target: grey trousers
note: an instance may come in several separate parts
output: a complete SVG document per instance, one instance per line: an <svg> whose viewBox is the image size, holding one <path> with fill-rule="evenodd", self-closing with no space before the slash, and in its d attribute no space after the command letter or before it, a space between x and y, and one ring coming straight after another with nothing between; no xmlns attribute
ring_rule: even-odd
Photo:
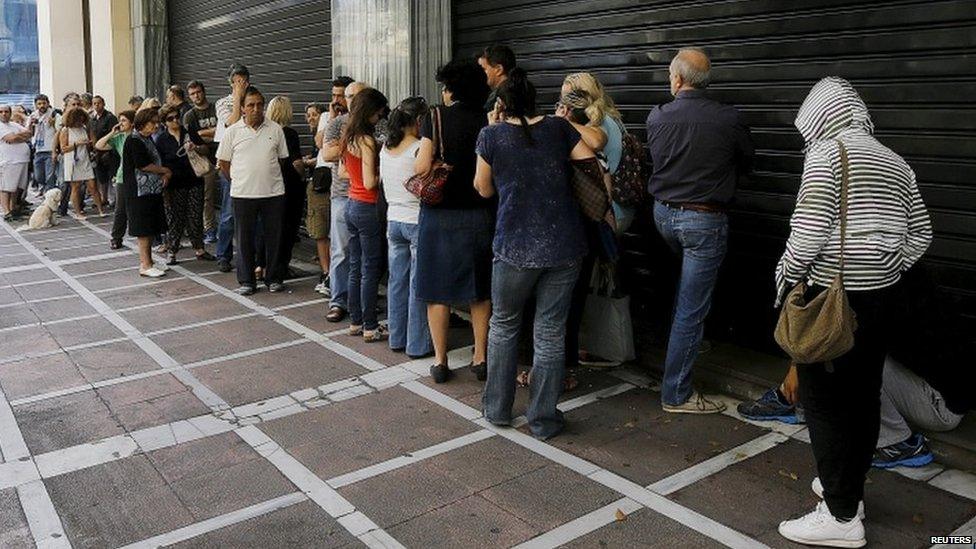
<svg viewBox="0 0 976 549"><path fill-rule="evenodd" d="M947 408L941 394L921 378L904 366L887 356L884 369L881 396L881 427L877 447L880 448L901 442L909 438L913 431L909 425L925 430L938 431L948 431L958 426L963 416L955 414Z"/></svg>

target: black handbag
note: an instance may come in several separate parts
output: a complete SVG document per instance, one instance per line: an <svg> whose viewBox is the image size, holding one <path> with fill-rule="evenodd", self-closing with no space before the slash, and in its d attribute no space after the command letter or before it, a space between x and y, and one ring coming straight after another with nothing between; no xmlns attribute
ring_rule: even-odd
<svg viewBox="0 0 976 549"><path fill-rule="evenodd" d="M321 194L329 193L331 189L332 177L331 169L329 167L322 166L314 168L312 175L312 187L314 192Z"/></svg>

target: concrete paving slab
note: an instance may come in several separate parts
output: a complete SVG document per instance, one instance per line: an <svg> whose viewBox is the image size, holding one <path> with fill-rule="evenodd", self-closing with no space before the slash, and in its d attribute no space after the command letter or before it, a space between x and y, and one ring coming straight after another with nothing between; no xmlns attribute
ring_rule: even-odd
<svg viewBox="0 0 976 549"><path fill-rule="evenodd" d="M510 547L530 538L538 533L538 529L500 508L478 495L472 495L445 507L430 512L390 528L388 532L407 547L443 548Z"/></svg>
<svg viewBox="0 0 976 549"><path fill-rule="evenodd" d="M192 393L190 388L182 384L170 374L166 374L97 389L98 393L122 426L128 431L133 431L186 419L206 414L211 410Z"/></svg>
<svg viewBox="0 0 976 549"><path fill-rule="evenodd" d="M106 304L115 309L145 305L173 299L209 293L207 289L197 283L174 274L167 274L166 283L149 285L105 293L99 296ZM132 284L152 282L144 278L140 281L136 281ZM178 278L172 281L168 277Z"/></svg>
<svg viewBox="0 0 976 549"><path fill-rule="evenodd" d="M14 288L0 288L0 306L10 305L14 304L23 303L26 299Z"/></svg>
<svg viewBox="0 0 976 549"><path fill-rule="evenodd" d="M193 517L145 456L139 455L47 479L45 483L71 542L74 547L91 548L118 547L194 523Z"/></svg>
<svg viewBox="0 0 976 549"><path fill-rule="evenodd" d="M14 413L28 447L32 454L44 453L125 433L103 400L91 389L82 392L14 407Z"/></svg>
<svg viewBox="0 0 976 549"><path fill-rule="evenodd" d="M45 268L43 269L12 272L2 274L2 285L14 285L45 280L55 281L58 278L49 270Z"/></svg>
<svg viewBox="0 0 976 549"><path fill-rule="evenodd" d="M260 317L251 317L207 326L202 326L189 330L152 336L153 340L176 360L184 364L275 344L296 339L296 334L271 320Z"/></svg>
<svg viewBox="0 0 976 549"><path fill-rule="evenodd" d="M35 545L32 537L15 488L0 490L0 547L7 549L24 549L33 548Z"/></svg>
<svg viewBox="0 0 976 549"><path fill-rule="evenodd" d="M580 549L598 547L671 547L711 549L724 546L697 532L648 509L641 509L623 519L612 523L562 546L567 549Z"/></svg>
<svg viewBox="0 0 976 549"><path fill-rule="evenodd" d="M87 276L77 279L80 283L91 291L96 292L129 286L136 284L150 282L151 279L139 276L138 269L134 268L121 271L99 274L92 276ZM177 273L168 273L165 279L169 279L170 277L181 278Z"/></svg>
<svg viewBox="0 0 976 549"><path fill-rule="evenodd" d="M123 341L90 348L69 351L68 355L77 365L79 370L84 378L92 383L160 369L159 365L139 348L136 344L130 341Z"/></svg>
<svg viewBox="0 0 976 549"><path fill-rule="evenodd" d="M332 323L326 321L325 316L328 311L328 302L302 306L281 311L278 313L297 322L319 333L327 333L336 330L342 329L348 326L348 322ZM324 297L319 294L312 296L308 296L309 300Z"/></svg>
<svg viewBox="0 0 976 549"><path fill-rule="evenodd" d="M75 295L75 292L65 283L61 281L50 281L44 283L20 286L14 289L25 301L50 298L56 296Z"/></svg>
<svg viewBox="0 0 976 549"><path fill-rule="evenodd" d="M4 308L0 317L0 329L17 326L21 326L33 323L39 322L39 318L31 308L26 304L9 307Z"/></svg>
<svg viewBox="0 0 976 549"><path fill-rule="evenodd" d="M429 402L401 388L392 388L381 392L358 397L297 415L274 420L263 424L260 429L321 478L330 478L475 431L474 425Z"/></svg>
<svg viewBox="0 0 976 549"><path fill-rule="evenodd" d="M362 545L314 502L307 501L181 542L170 547L181 549L209 549L217 547L234 547L238 549L266 549L272 547L299 547L336 548Z"/></svg>
<svg viewBox="0 0 976 549"><path fill-rule="evenodd" d="M129 255L102 259L73 264L63 265L61 269L74 276L125 268L130 269L134 275L138 275L139 262L138 257L134 252ZM105 249L105 252L111 252L112 250Z"/></svg>
<svg viewBox="0 0 976 549"><path fill-rule="evenodd" d="M766 431L723 415L702 416L666 414L661 408L657 394L641 389L635 389L569 412L566 416L568 426L564 432L550 441L553 445L645 486L694 465L759 436Z"/></svg>
<svg viewBox="0 0 976 549"><path fill-rule="evenodd" d="M256 302L271 308L310 300L323 296L313 291L318 282L318 277L310 279L286 281L287 291L272 294L266 291L261 291L251 297Z"/></svg>
<svg viewBox="0 0 976 549"><path fill-rule="evenodd" d="M183 325L233 316L249 312L247 308L225 297L217 295L212 295L170 304L162 304L119 313L127 320L144 333L177 327Z"/></svg>
<svg viewBox="0 0 976 549"><path fill-rule="evenodd" d="M60 349L57 341L42 328L0 332L0 359L8 359L28 354L43 353Z"/></svg>
<svg viewBox="0 0 976 549"><path fill-rule="evenodd" d="M24 360L19 362L0 365L0 383L7 398L11 401L25 397L42 394L77 386L87 383L78 368L69 358L67 354L54 355Z"/></svg>
<svg viewBox="0 0 976 549"><path fill-rule="evenodd" d="M97 243L97 240L90 238L85 239L80 239L69 242L55 242L45 243L44 247L38 246L43 251L45 256L53 261L60 261L88 257L97 254L113 252L109 246L105 244L104 248L86 246L82 247L81 244Z"/></svg>
<svg viewBox="0 0 976 549"><path fill-rule="evenodd" d="M96 314L96 310L79 297L75 298L63 299L55 301L36 303L30 304L30 307L41 321L49 321L67 318Z"/></svg>
<svg viewBox="0 0 976 549"><path fill-rule="evenodd" d="M264 352L250 356L194 368L194 376L204 383L232 405L236 406L308 388L312 388L343 379L364 374L366 370L353 362L332 352L315 343L309 342L277 350Z"/></svg>
<svg viewBox="0 0 976 549"><path fill-rule="evenodd" d="M39 264L38 259L32 254L19 250L15 252L8 252L12 255L7 255L3 257L0 257L0 262L2 262L2 267L6 268L33 265Z"/></svg>
<svg viewBox="0 0 976 549"><path fill-rule="evenodd" d="M99 317L49 325L44 327L61 347L68 347L123 337L126 335L106 319Z"/></svg>

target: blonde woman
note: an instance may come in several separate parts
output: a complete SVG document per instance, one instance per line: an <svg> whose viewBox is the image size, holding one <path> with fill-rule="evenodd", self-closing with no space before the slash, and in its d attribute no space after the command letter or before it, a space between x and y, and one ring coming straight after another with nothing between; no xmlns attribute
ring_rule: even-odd
<svg viewBox="0 0 976 549"><path fill-rule="evenodd" d="M288 271L294 246L299 240L299 230L305 204L306 191L304 178L305 170L298 133L291 125L294 113L291 101L285 96L275 96L267 105L267 118L281 126L284 134L289 156L280 162L285 189L285 204L282 222L282 239L279 251L279 267L277 271L283 279L289 277ZM257 265L266 266L261 253L265 246L257 245L258 254Z"/></svg>
<svg viewBox="0 0 976 549"><path fill-rule="evenodd" d="M137 112L140 111L152 108L160 109L162 105L158 98L152 97L144 99L142 103L137 110Z"/></svg>

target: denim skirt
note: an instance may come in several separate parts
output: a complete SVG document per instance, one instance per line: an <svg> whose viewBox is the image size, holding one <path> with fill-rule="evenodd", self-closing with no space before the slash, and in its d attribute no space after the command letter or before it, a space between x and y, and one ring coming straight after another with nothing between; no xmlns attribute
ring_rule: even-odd
<svg viewBox="0 0 976 549"><path fill-rule="evenodd" d="M432 303L459 305L488 300L491 296L492 242L495 222L493 213L486 209L443 209L421 207L418 224L416 295L419 300Z"/></svg>

